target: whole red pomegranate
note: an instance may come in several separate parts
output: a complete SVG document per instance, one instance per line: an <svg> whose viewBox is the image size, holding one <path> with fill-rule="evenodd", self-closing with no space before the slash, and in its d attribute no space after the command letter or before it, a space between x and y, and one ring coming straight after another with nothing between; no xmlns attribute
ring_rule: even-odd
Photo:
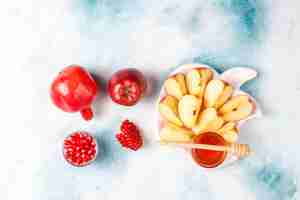
<svg viewBox="0 0 300 200"><path fill-rule="evenodd" d="M80 112L82 116L85 120L91 120L93 117L93 113L91 107L92 102L94 101L97 94L98 90L97 84L88 71L82 67L77 65L71 65L71 66L64 68L58 75L54 80L51 86L51 92L50 92L53 103L59 108L66 112Z"/></svg>

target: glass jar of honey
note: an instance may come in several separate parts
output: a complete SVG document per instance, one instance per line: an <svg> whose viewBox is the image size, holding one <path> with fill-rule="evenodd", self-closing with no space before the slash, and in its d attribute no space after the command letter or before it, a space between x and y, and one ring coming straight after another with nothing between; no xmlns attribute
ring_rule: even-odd
<svg viewBox="0 0 300 200"><path fill-rule="evenodd" d="M203 167L208 168L214 168L218 166L223 163L226 158L227 154L227 152L223 151L217 151L201 149L192 149L191 152L192 157L197 164ZM199 135L194 138L194 143L201 144L219 145L222 146L227 145L227 144L223 137L216 133L212 132L206 132Z"/></svg>

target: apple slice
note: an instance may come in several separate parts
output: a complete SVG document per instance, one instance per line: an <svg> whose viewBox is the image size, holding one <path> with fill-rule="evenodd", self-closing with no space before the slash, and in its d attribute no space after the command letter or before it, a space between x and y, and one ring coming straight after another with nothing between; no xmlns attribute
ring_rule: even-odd
<svg viewBox="0 0 300 200"><path fill-rule="evenodd" d="M226 121L238 121L246 118L254 112L255 106L248 96L244 95L239 95L233 97L227 102L219 109L219 113L221 114L223 119Z"/></svg>
<svg viewBox="0 0 300 200"><path fill-rule="evenodd" d="M160 131L160 140L165 141L163 140L168 141L185 142L191 142L194 135L193 132L185 128L179 127L175 125L170 123L165 123Z"/></svg>
<svg viewBox="0 0 300 200"><path fill-rule="evenodd" d="M218 132L222 132L220 133L227 131L227 130L231 130L236 129L236 123L234 122L228 122L222 126L218 131Z"/></svg>
<svg viewBox="0 0 300 200"><path fill-rule="evenodd" d="M207 123L207 125L200 131L201 133L206 132L215 132L219 129L221 128L224 123L224 120L220 117L218 117L217 115L214 117L216 118Z"/></svg>
<svg viewBox="0 0 300 200"><path fill-rule="evenodd" d="M204 80L206 84L213 78L213 71L207 68L198 68L199 71L203 82Z"/></svg>
<svg viewBox="0 0 300 200"><path fill-rule="evenodd" d="M238 132L235 130L229 130L225 132L224 132L221 134L222 136L227 142L232 143L236 143L238 139Z"/></svg>
<svg viewBox="0 0 300 200"><path fill-rule="evenodd" d="M224 122L223 118L222 118L218 116L213 120L213 121L209 123L205 131L209 131L214 132L220 129L224 123Z"/></svg>
<svg viewBox="0 0 300 200"><path fill-rule="evenodd" d="M159 111L162 117L169 122L176 124L178 126L183 126L183 124L180 119L179 117L178 108L178 101L175 97L168 95L163 98L162 99L159 104Z"/></svg>
<svg viewBox="0 0 300 200"><path fill-rule="evenodd" d="M205 91L204 98L204 104L205 108L212 107L214 106L219 98L223 92L225 85L225 83L223 81L219 80L211 80L208 84Z"/></svg>
<svg viewBox="0 0 300 200"><path fill-rule="evenodd" d="M237 141L238 137L238 129L236 127L236 123L234 122L229 122L227 123L221 128L216 132L221 135L227 142L231 143L235 143Z"/></svg>
<svg viewBox="0 0 300 200"><path fill-rule="evenodd" d="M186 127L191 128L194 126L196 122L201 108L202 100L192 95L186 95L182 97L182 98L179 102L178 106L179 116L183 123Z"/></svg>
<svg viewBox="0 0 300 200"><path fill-rule="evenodd" d="M186 86L185 75L181 73L179 73L175 75L175 78L179 84L182 92L184 96L185 95L188 93L187 90Z"/></svg>
<svg viewBox="0 0 300 200"><path fill-rule="evenodd" d="M201 85L202 85L201 81L201 77L200 74L197 69L193 69L189 71L186 75L187 86L189 93L189 94L196 95L200 94L201 90Z"/></svg>
<svg viewBox="0 0 300 200"><path fill-rule="evenodd" d="M227 84L224 88L223 92L221 94L217 100L213 107L217 109L224 105L228 99L232 96L234 89L231 85Z"/></svg>
<svg viewBox="0 0 300 200"><path fill-rule="evenodd" d="M212 122L218 118L216 110L213 108L207 108L200 114L198 122L192 129L197 135L203 132L204 131L206 131Z"/></svg>
<svg viewBox="0 0 300 200"><path fill-rule="evenodd" d="M178 82L175 76L171 76L173 77L169 77L165 82L164 86L167 94L175 97L179 100L180 99L185 95L184 90L183 92L182 87L179 82L179 80Z"/></svg>
<svg viewBox="0 0 300 200"><path fill-rule="evenodd" d="M203 97L204 91L208 82L212 79L213 75L213 73L210 69L206 68L197 68L190 70L186 75L187 88L189 93L190 94L195 95L201 98Z"/></svg>

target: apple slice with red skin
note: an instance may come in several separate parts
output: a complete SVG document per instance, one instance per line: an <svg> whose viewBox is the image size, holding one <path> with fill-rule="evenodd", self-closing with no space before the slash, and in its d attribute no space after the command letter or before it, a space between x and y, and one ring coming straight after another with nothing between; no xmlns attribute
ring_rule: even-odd
<svg viewBox="0 0 300 200"><path fill-rule="evenodd" d="M189 94L194 95L200 98L202 98L204 94L205 89L207 84L213 77L213 73L210 69L206 68L194 68L187 72L186 77L186 83Z"/></svg>
<svg viewBox="0 0 300 200"><path fill-rule="evenodd" d="M178 110L180 118L185 126L189 128L193 128L196 123L198 116L199 113L201 109L202 100L192 95L184 95L179 102L178 106Z"/></svg>
<svg viewBox="0 0 300 200"><path fill-rule="evenodd" d="M125 68L114 73L108 83L108 91L109 95L114 102L121 105L126 106L132 106L139 102L139 101L144 95L147 88L147 85L145 77L142 72L134 68Z"/></svg>
<svg viewBox="0 0 300 200"><path fill-rule="evenodd" d="M222 127L225 121L220 117L218 115L213 121L208 124L208 126L205 131L211 132L215 132L216 131Z"/></svg>
<svg viewBox="0 0 300 200"><path fill-rule="evenodd" d="M229 100L219 109L219 113L225 121L237 121L245 119L252 114L255 110L255 105L248 96L244 95L240 95L232 97L230 100Z"/></svg>
<svg viewBox="0 0 300 200"><path fill-rule="evenodd" d="M166 93L169 95L176 97L179 101L186 93L187 95L187 91L185 83L185 78L183 74L179 73L180 74L176 74L170 77L166 80L164 85Z"/></svg>
<svg viewBox="0 0 300 200"><path fill-rule="evenodd" d="M204 96L204 107L206 108L213 107L216 103L219 98L223 92L225 86L224 82L220 80L214 79L215 80L211 80L207 85Z"/></svg>
<svg viewBox="0 0 300 200"><path fill-rule="evenodd" d="M194 135L192 131L188 129L181 127L179 127L171 123L164 123L160 131L160 140L163 141L183 142L191 142Z"/></svg>
<svg viewBox="0 0 300 200"><path fill-rule="evenodd" d="M204 107L213 107L217 109L224 105L227 100L232 96L234 89L232 86L221 80L211 80L208 84L205 91L204 100Z"/></svg>
<svg viewBox="0 0 300 200"><path fill-rule="evenodd" d="M199 116L198 121L194 127L192 129L197 135L205 131L209 127L210 123L211 123L218 117L217 114L216 110L213 108L207 108L201 112Z"/></svg>
<svg viewBox="0 0 300 200"><path fill-rule="evenodd" d="M217 109L218 109L228 101L232 95L234 91L234 88L230 85L224 82L225 84L224 88L222 92L219 96L213 107Z"/></svg>
<svg viewBox="0 0 300 200"><path fill-rule="evenodd" d="M201 112L197 123L192 129L197 135L202 133L205 132L214 132L221 128L224 123L224 120L220 117L218 116L217 111L213 108L207 108Z"/></svg>
<svg viewBox="0 0 300 200"><path fill-rule="evenodd" d="M163 97L160 102L159 105L159 111L162 117L167 121L175 124L178 126L183 126L183 124L179 117L178 108L178 101L175 97L168 95L164 97Z"/></svg>
<svg viewBox="0 0 300 200"><path fill-rule="evenodd" d="M238 138L238 134L239 132L236 126L236 123L234 122L227 122L227 123L223 125L223 127L218 130L217 133L221 135L226 141L230 143L234 143L236 142Z"/></svg>
<svg viewBox="0 0 300 200"><path fill-rule="evenodd" d="M188 93L186 85L185 75L182 73L176 73L178 74L174 75L175 78L179 84L182 92L184 96L185 95Z"/></svg>

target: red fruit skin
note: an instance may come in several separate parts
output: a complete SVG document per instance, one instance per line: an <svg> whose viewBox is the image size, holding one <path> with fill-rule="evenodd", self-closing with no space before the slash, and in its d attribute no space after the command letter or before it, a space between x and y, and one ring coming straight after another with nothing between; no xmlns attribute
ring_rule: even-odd
<svg viewBox="0 0 300 200"><path fill-rule="evenodd" d="M63 69L54 80L52 83L50 95L53 102L56 106L66 112L76 112L80 111L82 115L85 120L89 120L93 118L93 113L90 107L93 101L95 100L98 90L97 84L88 71L82 67L77 65L73 65Z"/></svg>
<svg viewBox="0 0 300 200"><path fill-rule="evenodd" d="M134 68L127 68L120 70L113 74L110 80L109 79L107 90L111 98L115 103L126 106L132 106L136 104L141 98L144 95L147 88L147 85L145 77L142 72Z"/></svg>
<svg viewBox="0 0 300 200"><path fill-rule="evenodd" d="M117 135L116 133L116 137L119 142L123 147L136 151L140 148L141 148L143 144L143 140L140 134L140 132L136 125L128 120L125 120L122 124L120 129L122 130Z"/></svg>

